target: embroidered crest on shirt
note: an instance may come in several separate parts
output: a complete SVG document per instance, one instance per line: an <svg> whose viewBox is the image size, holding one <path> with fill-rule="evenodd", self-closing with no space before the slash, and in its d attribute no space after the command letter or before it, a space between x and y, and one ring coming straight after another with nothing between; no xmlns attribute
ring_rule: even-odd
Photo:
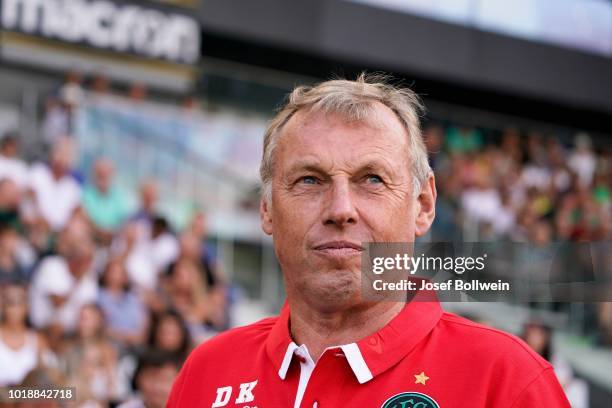
<svg viewBox="0 0 612 408"><path fill-rule="evenodd" d="M440 408L439 404L432 398L422 393L414 392L404 392L393 396L383 403L382 408Z"/></svg>

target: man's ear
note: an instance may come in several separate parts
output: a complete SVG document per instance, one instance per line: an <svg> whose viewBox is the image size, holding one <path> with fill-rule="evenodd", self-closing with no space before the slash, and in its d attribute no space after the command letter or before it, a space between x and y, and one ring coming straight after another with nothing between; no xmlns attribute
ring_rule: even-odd
<svg viewBox="0 0 612 408"><path fill-rule="evenodd" d="M435 206L437 194L435 183L435 178L432 172L428 178L426 183L421 187L421 191L417 198L417 211L415 223L415 236L421 236L425 235L431 226L435 217Z"/></svg>
<svg viewBox="0 0 612 408"><path fill-rule="evenodd" d="M272 219L271 208L270 204L266 198L262 197L260 204L260 212L261 226L263 231L268 235L272 235Z"/></svg>

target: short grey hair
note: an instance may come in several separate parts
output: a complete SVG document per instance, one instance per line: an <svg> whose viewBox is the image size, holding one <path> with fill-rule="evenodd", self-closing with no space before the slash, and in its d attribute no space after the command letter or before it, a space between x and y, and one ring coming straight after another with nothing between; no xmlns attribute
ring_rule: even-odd
<svg viewBox="0 0 612 408"><path fill-rule="evenodd" d="M373 105L378 101L393 111L406 130L409 144L409 157L413 178L413 193L416 197L432 171L428 162L427 152L421 132L420 123L420 116L425 109L415 92L407 88L397 87L390 84L386 76L361 74L355 81L340 79L329 80L313 86L298 86L289 95L286 102L268 124L264 137L263 155L260 167L260 175L262 183L262 197L270 203L271 199L276 146L283 127L298 111L318 111L339 114L349 121L366 121L371 113Z"/></svg>

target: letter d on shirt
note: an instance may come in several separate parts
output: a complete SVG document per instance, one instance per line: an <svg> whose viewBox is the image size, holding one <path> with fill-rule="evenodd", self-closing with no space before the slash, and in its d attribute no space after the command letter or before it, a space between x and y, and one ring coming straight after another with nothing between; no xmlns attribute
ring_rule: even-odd
<svg viewBox="0 0 612 408"><path fill-rule="evenodd" d="M217 408L226 406L228 403L232 393L232 388L231 386L227 386L225 387L221 387L217 388L216 401L212 404L211 408Z"/></svg>

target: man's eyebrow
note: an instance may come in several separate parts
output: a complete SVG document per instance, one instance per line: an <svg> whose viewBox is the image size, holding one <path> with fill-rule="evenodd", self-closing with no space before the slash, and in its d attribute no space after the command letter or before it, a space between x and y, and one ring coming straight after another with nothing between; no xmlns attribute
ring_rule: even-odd
<svg viewBox="0 0 612 408"><path fill-rule="evenodd" d="M370 161L359 164L356 165L357 171L356 173L373 172L382 172L387 173L391 175L395 173L393 167L391 167L385 163L374 161Z"/></svg>
<svg viewBox="0 0 612 408"><path fill-rule="evenodd" d="M308 171L320 173L324 172L324 171L320 163L310 160L299 160L291 165L288 170L286 174L291 174L302 171Z"/></svg>
<svg viewBox="0 0 612 408"><path fill-rule="evenodd" d="M352 173L358 176L368 172L378 173L384 176L392 177L396 174L395 170L386 163L377 161L366 161L362 163L355 163ZM287 177L292 177L297 173L308 172L323 175L327 173L320 162L315 160L303 159L304 160L299 160L290 166L286 173L285 173Z"/></svg>
<svg viewBox="0 0 612 408"><path fill-rule="evenodd" d="M370 161L371 162L366 162L362 164L358 164L357 167L359 171L370 170L385 170L386 166L382 165L381 164L376 162Z"/></svg>

